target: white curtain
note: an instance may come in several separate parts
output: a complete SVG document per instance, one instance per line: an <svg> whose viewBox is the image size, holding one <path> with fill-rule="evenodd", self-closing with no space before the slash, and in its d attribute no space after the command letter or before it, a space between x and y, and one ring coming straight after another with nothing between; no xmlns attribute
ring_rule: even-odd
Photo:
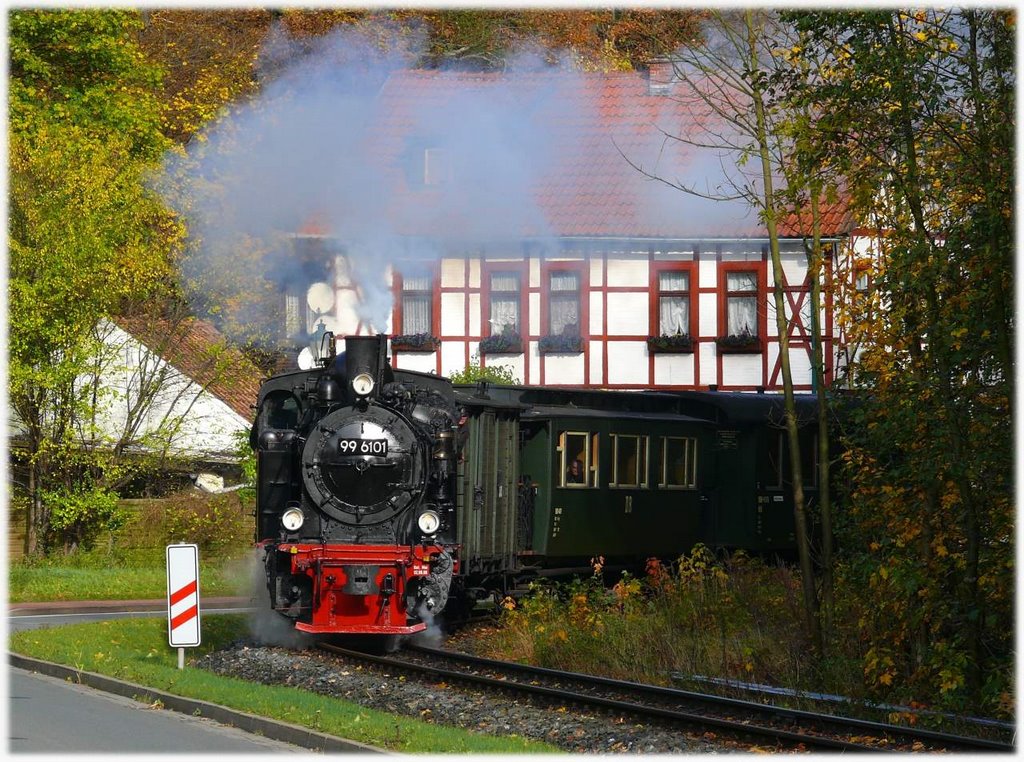
<svg viewBox="0 0 1024 762"><path fill-rule="evenodd" d="M659 298L659 334L666 335L689 334L689 320L688 273L680 271L664 271L659 273L659 290L662 295Z"/></svg>
<svg viewBox="0 0 1024 762"><path fill-rule="evenodd" d="M429 296L423 295L407 295L403 297L402 328L402 334L431 333L431 300Z"/></svg>
<svg viewBox="0 0 1024 762"><path fill-rule="evenodd" d="M727 290L729 294L727 302L727 329L729 335L739 335L746 333L757 336L758 332L757 323L757 274L752 272L729 272L727 276ZM754 292L749 295L733 296L734 292Z"/></svg>
<svg viewBox="0 0 1024 762"><path fill-rule="evenodd" d="M728 301L728 335L739 335L745 333L755 336L759 333L757 329L756 297L730 297Z"/></svg>
<svg viewBox="0 0 1024 762"><path fill-rule="evenodd" d="M490 311L491 331L492 335L499 335L505 330L519 332L519 279L516 273L496 273L491 276L491 290Z"/></svg>
<svg viewBox="0 0 1024 762"><path fill-rule="evenodd" d="M661 335L689 334L689 299L685 296L662 296L659 300L659 309L660 321L659 330Z"/></svg>
<svg viewBox="0 0 1024 762"><path fill-rule="evenodd" d="M552 335L559 335L565 333L568 327L570 334L579 334L579 299L578 274L571 272L552 272L550 278L550 330Z"/></svg>

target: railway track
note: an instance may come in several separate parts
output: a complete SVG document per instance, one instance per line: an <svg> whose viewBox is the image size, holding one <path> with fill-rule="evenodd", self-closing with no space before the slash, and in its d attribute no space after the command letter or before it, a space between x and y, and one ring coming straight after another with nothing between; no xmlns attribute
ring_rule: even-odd
<svg viewBox="0 0 1024 762"><path fill-rule="evenodd" d="M967 737L781 707L675 689L509 663L454 652L418 646L407 646L403 652L381 656L321 643L321 650L348 658L443 680L477 686L491 691L516 692L556 704L592 708L652 720L783 747L820 751L894 751L1013 752L1011 743Z"/></svg>

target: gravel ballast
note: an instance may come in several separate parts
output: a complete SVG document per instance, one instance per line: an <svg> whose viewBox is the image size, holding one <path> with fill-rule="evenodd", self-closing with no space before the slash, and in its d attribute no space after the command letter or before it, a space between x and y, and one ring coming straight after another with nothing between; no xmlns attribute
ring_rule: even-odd
<svg viewBox="0 0 1024 762"><path fill-rule="evenodd" d="M665 754L722 752L734 749L699 734L645 724L609 713L584 712L571 707L534 705L528 698L512 695L495 695L467 687L448 685L417 676L392 673L383 668L367 667L324 656L316 652L246 644L241 644L206 655L196 665L219 674L256 682L289 686L348 700L368 708L495 735L513 735L543 741L572 752Z"/></svg>

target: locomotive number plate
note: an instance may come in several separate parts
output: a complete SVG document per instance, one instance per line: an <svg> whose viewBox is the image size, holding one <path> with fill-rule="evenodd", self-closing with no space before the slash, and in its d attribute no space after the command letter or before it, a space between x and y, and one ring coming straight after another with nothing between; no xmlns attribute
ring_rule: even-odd
<svg viewBox="0 0 1024 762"><path fill-rule="evenodd" d="M388 439L339 438L339 453L342 455L361 455L384 456L388 455Z"/></svg>

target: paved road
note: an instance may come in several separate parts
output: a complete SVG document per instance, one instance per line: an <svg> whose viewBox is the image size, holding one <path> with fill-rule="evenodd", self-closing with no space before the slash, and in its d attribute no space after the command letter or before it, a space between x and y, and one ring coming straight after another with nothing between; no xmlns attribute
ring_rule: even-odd
<svg viewBox="0 0 1024 762"><path fill-rule="evenodd" d="M186 753L309 753L306 749L257 736L204 719L152 708L142 703L53 678L10 667L8 671L10 751L14 753L108 752L137 753L177 752Z"/></svg>

